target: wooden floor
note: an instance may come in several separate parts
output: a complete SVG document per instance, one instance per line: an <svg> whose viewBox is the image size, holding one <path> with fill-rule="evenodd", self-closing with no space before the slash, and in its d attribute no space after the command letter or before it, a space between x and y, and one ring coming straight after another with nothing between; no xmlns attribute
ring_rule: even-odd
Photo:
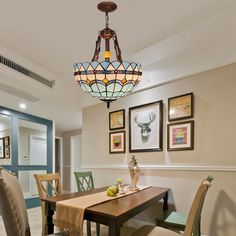
<svg viewBox="0 0 236 236"><path fill-rule="evenodd" d="M37 208L33 208L28 210L28 214L30 225L31 231L31 235L34 236L41 236L41 210L38 206ZM121 236L131 236L134 231L134 229L123 226L121 232ZM0 236L7 236L5 232L4 224L3 223L1 215L0 218ZM108 234L108 229L106 226L102 226L101 224L101 231L100 235L103 236L107 236ZM92 235L96 235L95 224L92 224ZM84 235L86 236L86 230L84 230ZM85 223L84 225L86 225ZM85 226L84 228L86 228Z"/></svg>

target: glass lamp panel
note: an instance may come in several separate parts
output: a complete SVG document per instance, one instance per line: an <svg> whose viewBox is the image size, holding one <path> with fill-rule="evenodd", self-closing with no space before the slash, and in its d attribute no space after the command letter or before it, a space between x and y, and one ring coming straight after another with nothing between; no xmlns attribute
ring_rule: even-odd
<svg viewBox="0 0 236 236"><path fill-rule="evenodd" d="M100 93L92 91L91 93L90 91L90 95L92 95L94 97L100 97Z"/></svg>
<svg viewBox="0 0 236 236"><path fill-rule="evenodd" d="M109 81L114 80L116 79L116 75L114 74L106 74L106 77Z"/></svg>
<svg viewBox="0 0 236 236"><path fill-rule="evenodd" d="M120 65L118 68L118 70L123 71L125 70L124 66L125 65L121 64Z"/></svg>
<svg viewBox="0 0 236 236"><path fill-rule="evenodd" d="M107 96L110 97L113 95L113 92L109 91L107 91Z"/></svg>
<svg viewBox="0 0 236 236"><path fill-rule="evenodd" d="M87 92L91 92L93 90L90 88L90 86L87 85L87 84L84 84L80 86L83 88L83 90L87 91ZM84 88L83 87L84 87Z"/></svg>
<svg viewBox="0 0 236 236"><path fill-rule="evenodd" d="M83 70L87 70L90 65L91 64L87 62L83 62L85 63L82 63L82 67L80 67L85 69Z"/></svg>
<svg viewBox="0 0 236 236"><path fill-rule="evenodd" d="M118 69L121 63L117 61L114 61L111 63L114 68L114 69Z"/></svg>
<svg viewBox="0 0 236 236"><path fill-rule="evenodd" d="M116 79L120 81L121 81L125 78L125 74L117 74Z"/></svg>
<svg viewBox="0 0 236 236"><path fill-rule="evenodd" d="M95 78L94 74L88 74L87 77L87 79L91 81L95 80Z"/></svg>
<svg viewBox="0 0 236 236"><path fill-rule="evenodd" d="M80 81L80 75L76 75L74 76L76 81Z"/></svg>
<svg viewBox="0 0 236 236"><path fill-rule="evenodd" d="M127 81L131 81L133 79L133 75L131 74L127 74L126 77Z"/></svg>
<svg viewBox="0 0 236 236"><path fill-rule="evenodd" d="M102 84L98 83L97 86L98 86L98 90L101 92L105 91L105 86Z"/></svg>
<svg viewBox="0 0 236 236"><path fill-rule="evenodd" d="M101 81L107 77L103 74L96 74L96 79Z"/></svg>
<svg viewBox="0 0 236 236"><path fill-rule="evenodd" d="M80 75L82 81L86 81L87 77L86 75Z"/></svg>
<svg viewBox="0 0 236 236"><path fill-rule="evenodd" d="M128 66L127 71L133 71L132 67L131 66L130 64L129 67Z"/></svg>
<svg viewBox="0 0 236 236"><path fill-rule="evenodd" d="M111 92L112 94L113 92L115 88L114 89L115 84L113 83L109 84L107 87L107 91Z"/></svg>
<svg viewBox="0 0 236 236"><path fill-rule="evenodd" d="M92 64L90 64L87 70L89 71L93 71L95 69L90 65Z"/></svg>
<svg viewBox="0 0 236 236"><path fill-rule="evenodd" d="M122 63L125 69L126 71L128 67L129 67L130 63L126 61L125 61Z"/></svg>
<svg viewBox="0 0 236 236"><path fill-rule="evenodd" d="M112 71L115 70L115 66L114 68L113 64L110 64L107 69L108 70Z"/></svg>
<svg viewBox="0 0 236 236"><path fill-rule="evenodd" d="M108 66L109 68L110 62L104 61L100 63L103 69L106 70L107 70Z"/></svg>
<svg viewBox="0 0 236 236"><path fill-rule="evenodd" d="M94 83L91 87L92 91L95 92L99 92L99 91L98 87L96 83Z"/></svg>

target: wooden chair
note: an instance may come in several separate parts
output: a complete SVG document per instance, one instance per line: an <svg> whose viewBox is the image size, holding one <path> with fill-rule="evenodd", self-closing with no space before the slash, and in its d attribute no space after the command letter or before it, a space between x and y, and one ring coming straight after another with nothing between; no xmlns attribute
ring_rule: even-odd
<svg viewBox="0 0 236 236"><path fill-rule="evenodd" d="M164 218L160 220L161 219L157 219L156 222L157 226L160 226L166 228L180 231L184 231L187 221L188 216L187 214L175 211L173 211L168 214L168 212L165 212L164 214ZM201 223L200 219L198 223L199 225L198 227L199 229L195 234L195 236L200 236L200 224ZM213 176L208 176L207 178L202 181L202 182L207 181L211 182L213 178L211 177Z"/></svg>
<svg viewBox="0 0 236 236"><path fill-rule="evenodd" d="M40 199L44 197L55 196L57 196L61 194L62 192L62 188L61 186L59 173L54 173L50 174L34 174L35 179L37 184L38 191ZM41 202L42 218L42 236L44 236L44 227L46 223L45 206L45 202L43 201L39 201Z"/></svg>
<svg viewBox="0 0 236 236"><path fill-rule="evenodd" d="M4 169L2 167L0 170L0 211L2 215L5 227L6 232L8 236L29 236L31 235L27 212L25 203L22 191L19 183L15 175L13 175ZM57 233L50 236L55 235L60 236L65 235L61 233Z"/></svg>
<svg viewBox="0 0 236 236"><path fill-rule="evenodd" d="M211 182L213 180L212 176L208 176L205 180L203 180L196 194L193 202L188 216L186 225L184 229L184 236L195 236L200 235L201 230L200 228L201 214L205 197ZM156 226L147 225L142 227L134 233L134 236L146 236L144 235L153 236L157 235L160 236L179 236L180 234L165 228Z"/></svg>
<svg viewBox="0 0 236 236"><path fill-rule="evenodd" d="M76 180L78 191L78 192L92 190L94 189L94 183L92 173L93 172L89 171L87 172L74 172L74 173ZM87 235L90 236L91 234L91 221L88 221L87 219ZM101 235L100 234L100 224L98 223L96 223L96 230L97 236Z"/></svg>

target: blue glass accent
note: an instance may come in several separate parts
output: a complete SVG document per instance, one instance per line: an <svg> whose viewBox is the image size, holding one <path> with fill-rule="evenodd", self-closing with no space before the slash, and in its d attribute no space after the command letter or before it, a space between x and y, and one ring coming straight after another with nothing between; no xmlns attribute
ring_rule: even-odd
<svg viewBox="0 0 236 236"><path fill-rule="evenodd" d="M81 64L83 65L81 66L83 66L85 70L87 70L90 64L91 63L85 62Z"/></svg>
<svg viewBox="0 0 236 236"><path fill-rule="evenodd" d="M104 69L105 70L109 67L110 63L111 62L104 61L100 63L101 65Z"/></svg>
<svg viewBox="0 0 236 236"><path fill-rule="evenodd" d="M134 71L135 69L135 68L137 65L137 63L133 63L135 62L131 63L131 66Z"/></svg>
<svg viewBox="0 0 236 236"><path fill-rule="evenodd" d="M96 61L92 61L94 62L91 62L91 65L95 70L99 64L100 63Z"/></svg>
<svg viewBox="0 0 236 236"><path fill-rule="evenodd" d="M130 63L126 61L125 61L122 63L125 69L127 70L128 66L129 68Z"/></svg>
<svg viewBox="0 0 236 236"><path fill-rule="evenodd" d="M114 61L111 63L115 69L119 69L117 68L119 67L121 63L117 61Z"/></svg>

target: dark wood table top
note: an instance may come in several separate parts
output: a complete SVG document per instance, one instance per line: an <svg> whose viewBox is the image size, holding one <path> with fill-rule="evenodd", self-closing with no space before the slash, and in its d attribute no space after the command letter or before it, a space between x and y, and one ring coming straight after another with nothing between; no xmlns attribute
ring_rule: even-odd
<svg viewBox="0 0 236 236"><path fill-rule="evenodd" d="M165 195L169 190L169 188L153 187L149 187L151 188L144 189L142 190L129 195L125 195L119 198L111 199L111 201L104 202L90 207L86 208L86 212L99 214L102 215L109 215L112 217L116 217L125 213L128 211L133 209L139 206L144 204L144 209L146 208L146 204L150 205L150 201L155 200L158 195L159 200L165 196ZM103 191L106 191L107 187L101 187L103 188L99 188L89 191L80 192L65 194L59 196L42 198L42 200L47 202L51 204L52 207L55 211L56 203L56 202L70 199L91 194Z"/></svg>
<svg viewBox="0 0 236 236"><path fill-rule="evenodd" d="M119 198L115 198L110 201L103 202L85 209L84 219L95 222L103 224L109 226L109 236L116 236L120 235L120 226L125 222L131 218L144 210L149 207L156 204L160 199L164 199L163 210L168 209L168 194L169 188L154 187L150 187L145 189L135 192L129 195L125 195ZM66 200L99 192L104 191L108 188L104 187L89 191L79 192L75 193L65 194L55 197L48 197L40 199L46 202L46 206L47 224L45 227L45 234L53 233L53 226L52 217L53 213L56 209L56 203L63 200Z"/></svg>

